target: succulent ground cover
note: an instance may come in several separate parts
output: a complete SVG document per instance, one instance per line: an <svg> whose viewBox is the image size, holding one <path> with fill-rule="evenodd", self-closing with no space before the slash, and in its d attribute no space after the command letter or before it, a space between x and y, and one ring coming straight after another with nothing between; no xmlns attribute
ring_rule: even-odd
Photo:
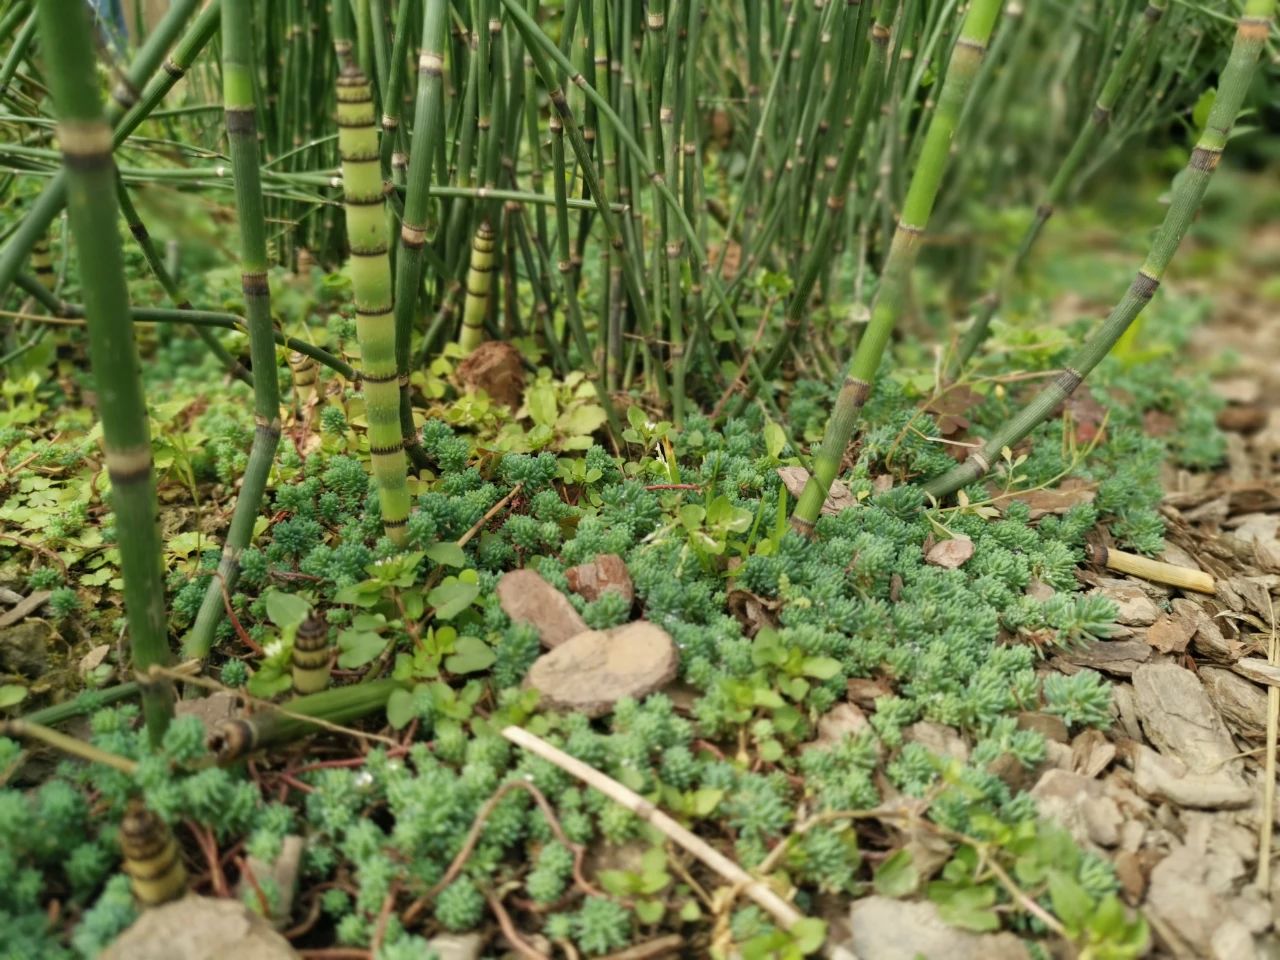
<svg viewBox="0 0 1280 960"><path fill-rule="evenodd" d="M307 22L304 4L174 3L126 69L131 82L103 114L89 31L65 33L57 3L2 12L6 192L18 202L0 257L6 327L0 428L0 950L12 957L118 956L228 921L286 956L831 956L1259 956L1271 930L1268 734L1275 738L1276 450L1265 319L1275 308L1274 192L1236 170L1211 176L1267 46L1271 4L1250 0L1235 28L1186 5L1103 3L1102 38L1042 58L1049 22L1043 5L877 3L705 5L568 3L335 3L330 21ZM1057 157L996 143L986 110L1056 69L1090 78L1055 104ZM1076 209L1048 216L1097 167L1146 135L1169 149ZM1148 561L1185 583L1209 573L1212 595L1119 575ZM150 112L218 33L182 107ZM697 72L699 48L725 54L726 68ZM980 186L1010 205L1003 212L973 200ZM1189 230L1183 273L1164 268ZM1154 46L1157 29L1195 43Z"/></svg>

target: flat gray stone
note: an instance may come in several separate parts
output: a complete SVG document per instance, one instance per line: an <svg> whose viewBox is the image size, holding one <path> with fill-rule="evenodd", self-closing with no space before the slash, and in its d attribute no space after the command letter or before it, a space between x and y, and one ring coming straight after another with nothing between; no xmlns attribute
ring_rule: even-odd
<svg viewBox="0 0 1280 960"><path fill-rule="evenodd" d="M1199 669L1199 675L1208 696L1228 726L1236 735L1252 739L1262 739L1265 735L1267 716L1267 696L1264 689L1226 668L1204 665Z"/></svg>
<svg viewBox="0 0 1280 960"><path fill-rule="evenodd" d="M537 630L544 648L555 648L572 637L589 629L568 598L532 569L522 569L505 572L497 586L497 592L502 609L513 622L532 624Z"/></svg>
<svg viewBox="0 0 1280 960"><path fill-rule="evenodd" d="M299 956L288 942L265 920L236 900L188 896L167 904L146 910L120 937L99 956L100 960L223 960L232 956L238 960L296 960Z"/></svg>
<svg viewBox="0 0 1280 960"><path fill-rule="evenodd" d="M1010 933L976 934L946 924L939 915L937 907L929 902L900 901L880 896L871 896L853 902L850 912L852 939L846 946L861 960L964 960L1027 960L1029 954L1017 937Z"/></svg>
<svg viewBox="0 0 1280 960"><path fill-rule="evenodd" d="M1254 792L1236 772L1225 768L1210 773L1194 773L1175 757L1165 757L1143 744L1131 745L1131 761L1133 768L1134 784L1140 793L1151 798L1171 801L1183 807L1214 809L1234 809L1248 806L1253 802Z"/></svg>
<svg viewBox="0 0 1280 960"><path fill-rule="evenodd" d="M679 662L678 650L667 632L647 621L638 621L605 631L587 631L580 633L537 659L531 667L526 682L540 693L544 703L553 708L571 710L592 717L605 715L623 697L640 698L658 690L675 678Z"/></svg>
<svg viewBox="0 0 1280 960"><path fill-rule="evenodd" d="M1240 764L1235 757L1238 752L1229 732L1202 685L1193 673L1174 663L1154 663L1140 667L1133 675L1135 705L1147 740L1164 755L1178 759L1193 773L1205 773Z"/></svg>
<svg viewBox="0 0 1280 960"><path fill-rule="evenodd" d="M467 934L442 934L429 940L427 946L429 951L434 951L438 960L479 960L485 939L478 933Z"/></svg>

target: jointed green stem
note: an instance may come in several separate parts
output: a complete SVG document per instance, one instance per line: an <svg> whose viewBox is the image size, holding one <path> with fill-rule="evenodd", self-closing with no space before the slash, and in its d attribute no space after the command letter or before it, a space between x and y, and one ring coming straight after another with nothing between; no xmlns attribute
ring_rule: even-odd
<svg viewBox="0 0 1280 960"><path fill-rule="evenodd" d="M1148 48L1157 26L1163 19L1168 0L1151 0L1140 14L1110 72L1093 110L1079 131L1072 147L1059 167L996 288L980 301L976 315L948 368L948 377L954 379L986 338L991 320L998 309L1008 288L1020 272L1043 227L1076 179L1078 171L1097 145L1108 126L1117 102L1140 54Z"/></svg>
<svg viewBox="0 0 1280 960"><path fill-rule="evenodd" d="M65 160L67 196L72 235L78 252L88 321L90 356L98 392L107 467L119 539L125 603L134 669L140 671L170 662L164 591L163 565L147 411L130 327L128 291L118 230L110 128L103 115L99 98L87 8L77 0L40 0L40 35L49 67L49 80L59 119L59 137ZM173 692L169 682L159 681L144 685L142 700L150 741L157 746L173 714Z"/></svg>
<svg viewBox="0 0 1280 960"><path fill-rule="evenodd" d="M271 316L266 234L261 187L252 37L253 0L222 0L223 90L230 155L235 175L236 199L241 241L241 278L249 332L254 392L255 434L220 561L185 644L188 655L203 658L212 646L216 627L224 615L224 591L231 592L238 578L240 556L250 541L281 432L278 368Z"/></svg>
<svg viewBox="0 0 1280 960"><path fill-rule="evenodd" d="M1167 213L1134 280L1103 323L1082 344L1056 379L956 468L926 484L925 489L933 497L944 497L984 476L999 460L1001 449L1015 445L1048 418L1102 360L1154 295L1172 258L1193 221L1223 151L1253 77L1275 13L1276 0L1247 0L1226 66L1220 75L1216 97L1204 130L1180 175L1174 181Z"/></svg>
<svg viewBox="0 0 1280 960"><path fill-rule="evenodd" d="M955 134L958 119L982 60L1001 6L999 0L973 0L955 44L935 112L929 122L920 159L913 175L880 281L871 319L859 342L825 431L822 447L813 462L814 469L791 518L794 527L804 533L810 533L841 463L890 337L905 304L908 282L932 211Z"/></svg>
<svg viewBox="0 0 1280 960"><path fill-rule="evenodd" d="M386 536L398 545L404 545L410 505L407 483L407 465L401 433L399 376L397 368L396 334L387 229L379 161L378 138L372 94L367 79L359 68L349 64L338 78L338 118L348 240L350 248L349 270L355 299L357 334L360 347L362 388L365 400L372 473L378 492Z"/></svg>

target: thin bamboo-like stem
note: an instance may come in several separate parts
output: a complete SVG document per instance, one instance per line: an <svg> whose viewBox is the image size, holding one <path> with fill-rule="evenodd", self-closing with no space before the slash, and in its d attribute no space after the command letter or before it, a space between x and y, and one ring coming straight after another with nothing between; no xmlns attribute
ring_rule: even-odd
<svg viewBox="0 0 1280 960"><path fill-rule="evenodd" d="M798 280L789 300L782 333L761 365L762 376L767 379L776 371L794 342L808 313L810 296L829 255L836 229L842 221L847 195L858 160L864 148L864 136L874 108L878 105L884 80L891 26L898 7L898 0L884 0L867 40L870 48L845 144L839 160L830 192L826 198L814 239L801 264ZM738 396L728 415L737 415L755 394L754 384Z"/></svg>
<svg viewBox="0 0 1280 960"><path fill-rule="evenodd" d="M790 520L799 532L810 534L840 465L890 337L906 303L908 282L933 208L962 109L980 67L1001 6L999 0L974 0L969 8L954 47L935 112L929 122L919 163L914 172L882 275L870 321L861 338L829 420L821 448L813 462L813 470Z"/></svg>
<svg viewBox="0 0 1280 960"><path fill-rule="evenodd" d="M146 100L145 96L135 104L132 92L146 85L159 68L166 52L198 6L200 0L175 0L166 15L148 37L127 72L123 74L113 92L113 98L107 107L107 123L113 127L113 146L118 146L146 115L140 111ZM0 252L0 291L6 290L12 282L34 243L43 235L66 202L67 173L60 170L44 187ZM221 0L214 0L189 31L188 37L200 34L198 29L217 22L216 9ZM199 47L203 46L212 34L214 28L208 28ZM208 9L216 11L214 16L208 17ZM169 80L170 88L178 77Z"/></svg>
<svg viewBox="0 0 1280 960"><path fill-rule="evenodd" d="M494 266L495 235L488 220L482 220L473 237L468 265L463 314L458 341L459 348L468 355L484 340L484 322L489 304Z"/></svg>
<svg viewBox="0 0 1280 960"><path fill-rule="evenodd" d="M241 281L250 342L254 392L255 433L221 558L185 644L188 657L204 658L212 646L215 629L225 615L224 592L232 590L238 578L241 552L249 545L281 433L278 369L271 315L266 234L261 185L252 36L253 0L223 0L222 12L223 94L241 242Z"/></svg>
<svg viewBox="0 0 1280 960"><path fill-rule="evenodd" d="M1021 271L1045 224L1076 179L1081 166L1090 156L1109 124L1117 102L1128 81L1139 56L1150 46L1157 27L1164 15L1168 0L1150 0L1140 14L1111 70L1093 109L1048 187L1012 258L1006 266L997 287L980 301L974 318L948 368L948 379L956 378L987 336L991 320L1001 304L1007 291Z"/></svg>
<svg viewBox="0 0 1280 960"><path fill-rule="evenodd" d="M19 30L4 61L0 66L0 99L4 96L9 84L21 63L26 57L37 26L36 12L32 11L23 25ZM21 8L15 8L15 12L21 15Z"/></svg>
<svg viewBox="0 0 1280 960"><path fill-rule="evenodd" d="M1185 168L1173 182L1167 213L1134 280L1103 323L1090 334L1055 379L956 468L924 485L932 497L942 498L983 477L1000 459L1001 449L1014 446L1049 417L1103 359L1154 295L1168 266L1191 225L1222 154L1253 77L1274 16L1275 0L1247 0L1237 28L1231 51L1218 82L1217 93L1204 130L1191 153Z"/></svg>
<svg viewBox="0 0 1280 960"><path fill-rule="evenodd" d="M131 234L135 238L144 257L157 280L177 309L190 310L193 306L181 293L176 283L158 253L147 229L123 184L117 180L117 191L120 208ZM202 341L232 375L246 384L252 384L251 374L221 343L211 329L202 325L194 325L193 329Z"/></svg>
<svg viewBox="0 0 1280 960"><path fill-rule="evenodd" d="M128 291L118 230L110 128L103 114L94 67L90 20L80 0L40 0L40 34L59 122L58 133L67 173L67 196L72 236L78 252L89 330L89 347L102 419L107 472L111 482L111 504L116 516L127 619L134 669L142 672L154 664L167 665L170 659L165 608L162 548L159 531L148 418L130 323ZM173 689L166 680L143 685L143 711L152 745L158 745L173 715Z"/></svg>
<svg viewBox="0 0 1280 960"><path fill-rule="evenodd" d="M338 80L338 119L350 261L348 265L355 300L357 335L360 347L362 388L365 400L372 474L378 491L384 531L395 544L404 546L410 505L407 483L407 463L401 435L399 374L397 370L395 321L385 208L382 192L375 111L369 82L358 66L345 66Z"/></svg>
<svg viewBox="0 0 1280 960"><path fill-rule="evenodd" d="M417 469L427 465L412 416L408 374L412 334L419 303L430 206L432 171L438 147L443 141L444 117L444 66L443 53L446 36L448 0L426 0L422 32L422 48L418 62L418 84L404 204L396 261L394 318L395 336L395 356L400 389L398 404L401 437L407 454Z"/></svg>

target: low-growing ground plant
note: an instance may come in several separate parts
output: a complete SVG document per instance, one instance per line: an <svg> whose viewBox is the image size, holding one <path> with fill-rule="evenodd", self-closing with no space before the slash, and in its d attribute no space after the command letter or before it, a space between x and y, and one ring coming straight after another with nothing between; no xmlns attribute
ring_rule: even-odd
<svg viewBox="0 0 1280 960"><path fill-rule="evenodd" d="M0 584L27 597L27 621L7 626L0 689L0 922L12 957L94 957L143 910L192 886L270 917L299 946L381 959L427 955L432 935L482 929L529 956L534 934L566 955L605 956L673 936L703 956L800 957L824 947L823 907L873 894L926 900L960 929L1013 932L1038 954L1132 959L1148 949L1147 923L1123 903L1113 867L1046 820L1024 788L1048 747L1018 715L1049 714L1073 733L1112 724L1111 688L1098 673L1047 671L1044 660L1112 635L1116 607L1076 576L1096 539L1148 556L1163 549L1162 463L1204 471L1225 452L1205 374L1182 361L1208 299L1159 288L1173 261L1271 68L1273 0L1244 0L1227 15L1192 4L1101 0L1091 4L649 0L333 0L322 17L306 3L176 0L157 18L93 19L82 0L15 0L0 12L0 367ZM591 718L542 703L527 675L545 648L535 625L513 619L496 586L513 569L535 570L593 631L645 619L675 641L679 683ZM1091 183L1157 149L1182 152L1155 232L1154 203L1111 209L1118 246L1062 280L1053 215ZM619 783L765 884L790 912L770 911L636 812L502 736L515 725ZM618 556L635 591L578 595L572 567ZM303 838L297 897L247 863L274 863L290 837ZM208 727L174 695L231 697L244 709ZM961 756L920 738L918 723L949 726L967 748ZM1160 329L1134 327L1154 302Z"/></svg>

